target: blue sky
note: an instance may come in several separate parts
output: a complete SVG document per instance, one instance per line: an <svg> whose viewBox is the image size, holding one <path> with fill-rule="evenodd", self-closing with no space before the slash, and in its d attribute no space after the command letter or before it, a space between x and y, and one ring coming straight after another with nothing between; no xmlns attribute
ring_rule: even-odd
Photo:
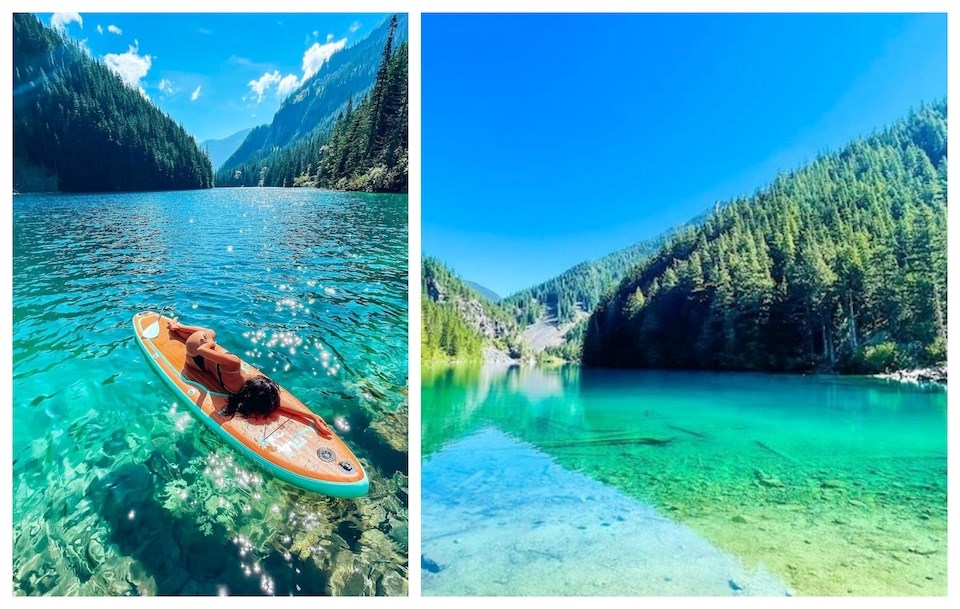
<svg viewBox="0 0 960 609"><path fill-rule="evenodd" d="M172 116L200 141L225 137L244 128L270 122L282 99L334 53L359 41L386 18L386 14L178 14L37 13L42 22L56 27L81 43L132 86L140 88L157 106Z"/></svg>
<svg viewBox="0 0 960 609"><path fill-rule="evenodd" d="M942 15L545 15L424 15L422 25L422 250L449 263L458 274L506 295L547 279L584 260L593 259L659 233L697 215L718 201L757 191L781 171L790 170L853 139L884 127L922 102L947 96L946 16Z"/></svg>

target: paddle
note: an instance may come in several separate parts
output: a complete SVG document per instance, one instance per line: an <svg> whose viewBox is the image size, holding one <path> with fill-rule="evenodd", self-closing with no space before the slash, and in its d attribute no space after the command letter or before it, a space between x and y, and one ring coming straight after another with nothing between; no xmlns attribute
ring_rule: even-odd
<svg viewBox="0 0 960 609"><path fill-rule="evenodd" d="M159 322L162 317L162 312L168 307L163 307L157 316L156 320L144 329L142 336L146 339L156 339L159 335L160 329Z"/></svg>

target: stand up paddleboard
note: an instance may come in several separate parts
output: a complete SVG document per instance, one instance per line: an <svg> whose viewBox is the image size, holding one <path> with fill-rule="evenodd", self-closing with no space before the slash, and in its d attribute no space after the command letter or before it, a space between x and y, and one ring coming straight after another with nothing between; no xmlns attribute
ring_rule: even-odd
<svg viewBox="0 0 960 609"><path fill-rule="evenodd" d="M353 498L367 494L369 482L359 461L342 440L334 434L331 439L321 436L307 418L289 414L284 410L260 419L246 419L240 416L224 417L218 413L226 405L228 395L213 375L186 366L186 346L183 341L170 337L168 330L169 318L153 311L137 313L132 320L137 341L155 370L181 401L188 406L197 417L235 449L277 478L304 489L336 497ZM308 411L297 399L280 387L281 402L285 405ZM242 368L245 373L263 374L243 361Z"/></svg>

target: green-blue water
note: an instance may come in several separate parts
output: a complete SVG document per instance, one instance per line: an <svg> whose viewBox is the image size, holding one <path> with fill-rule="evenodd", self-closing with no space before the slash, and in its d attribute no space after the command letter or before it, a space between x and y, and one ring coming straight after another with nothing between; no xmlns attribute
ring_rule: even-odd
<svg viewBox="0 0 960 609"><path fill-rule="evenodd" d="M515 368L503 369L423 369L423 590L425 594L667 594L946 595L947 466L946 390L941 386L916 386L865 378L735 374L594 371L572 367L550 370ZM688 541L691 533L710 546L710 551Z"/></svg>
<svg viewBox="0 0 960 609"><path fill-rule="evenodd" d="M196 192L83 195L22 195L14 198L13 459L13 581L16 595L244 594L406 594L407 584L407 196L348 194L308 189L220 189ZM335 426L365 465L371 483L369 496L355 501L318 496L272 479L228 447L178 403L143 358L133 338L131 320L135 312L164 306L186 323L217 329L219 342L266 372Z"/></svg>

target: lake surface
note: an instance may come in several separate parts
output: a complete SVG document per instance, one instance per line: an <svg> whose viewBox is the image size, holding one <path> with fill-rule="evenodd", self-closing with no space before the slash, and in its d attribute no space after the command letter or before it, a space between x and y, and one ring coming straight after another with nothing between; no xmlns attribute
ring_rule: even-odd
<svg viewBox="0 0 960 609"><path fill-rule="evenodd" d="M550 370L511 367L507 369L439 368L423 369L423 443L422 590L427 595L489 594L812 595L945 595L947 591L947 465L946 388L849 377L580 370L577 366Z"/></svg>
<svg viewBox="0 0 960 609"><path fill-rule="evenodd" d="M14 197L13 308L13 584L17 595L288 594L407 594L407 196L338 193L311 189L219 189L189 192L73 195L22 195ZM274 479L230 448L181 406L145 360L131 333L133 313L165 306L184 323L215 328L219 342L271 376L333 425L362 461L371 482L369 495L357 500L334 499L304 491Z"/></svg>

